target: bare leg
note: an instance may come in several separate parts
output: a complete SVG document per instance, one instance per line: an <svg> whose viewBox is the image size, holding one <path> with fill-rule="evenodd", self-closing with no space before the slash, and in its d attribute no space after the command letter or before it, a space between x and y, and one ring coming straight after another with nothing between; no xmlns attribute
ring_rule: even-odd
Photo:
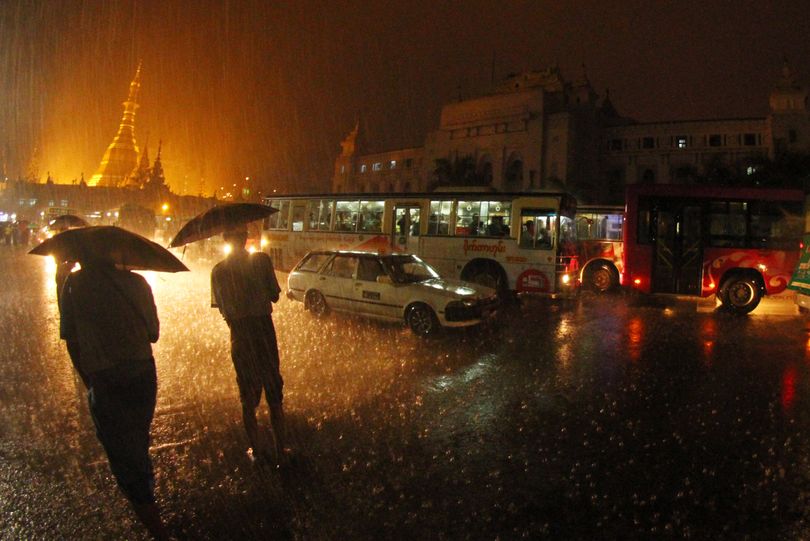
<svg viewBox="0 0 810 541"><path fill-rule="evenodd" d="M243 421L244 425L250 445L256 453L257 450L258 440L258 428L255 409L243 406Z"/></svg>
<svg viewBox="0 0 810 541"><path fill-rule="evenodd" d="M159 509L156 503L140 504L132 502L132 505L135 512L138 517L150 533L154 539L161 541L170 539L169 535L161 518Z"/></svg>
<svg viewBox="0 0 810 541"><path fill-rule="evenodd" d="M284 413L282 403L276 404L269 404L269 408L273 434L275 443L275 446L279 461L282 461L286 451L286 426Z"/></svg>

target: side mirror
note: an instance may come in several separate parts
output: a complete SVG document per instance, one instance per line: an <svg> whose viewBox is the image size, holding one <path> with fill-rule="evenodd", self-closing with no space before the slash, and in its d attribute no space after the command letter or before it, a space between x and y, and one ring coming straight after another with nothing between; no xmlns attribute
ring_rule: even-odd
<svg viewBox="0 0 810 541"><path fill-rule="evenodd" d="M383 275L378 275L376 279L376 282L382 284L391 284L394 282L393 281L390 276L389 276L385 274L381 274Z"/></svg>

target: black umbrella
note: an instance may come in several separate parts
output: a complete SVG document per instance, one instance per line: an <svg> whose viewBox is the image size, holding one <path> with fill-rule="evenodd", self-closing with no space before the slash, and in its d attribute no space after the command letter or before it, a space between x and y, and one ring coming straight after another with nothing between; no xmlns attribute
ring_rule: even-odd
<svg viewBox="0 0 810 541"><path fill-rule="evenodd" d="M31 250L28 254L39 255L52 255L59 261L77 261L81 262L104 260L109 261L132 270L149 270L167 272L189 271L189 269L169 251L160 245L132 232L113 226L94 226L66 230L46 240Z"/></svg>
<svg viewBox="0 0 810 541"><path fill-rule="evenodd" d="M230 204L217 205L194 217L181 228L171 242L169 247L178 247L193 242L212 237L229 229L262 219L278 211L278 209L265 205L250 203L234 203Z"/></svg>
<svg viewBox="0 0 810 541"><path fill-rule="evenodd" d="M87 221L77 215L69 214L61 215L49 221L48 228L53 231L59 231L71 228L85 227L89 225Z"/></svg>

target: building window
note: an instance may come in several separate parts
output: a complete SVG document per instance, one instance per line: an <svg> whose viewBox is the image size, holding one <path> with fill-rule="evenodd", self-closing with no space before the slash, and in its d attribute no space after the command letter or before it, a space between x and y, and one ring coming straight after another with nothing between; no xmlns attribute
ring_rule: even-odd
<svg viewBox="0 0 810 541"><path fill-rule="evenodd" d="M652 137L644 137L642 140L642 148L645 149L654 149L655 147L655 139Z"/></svg>
<svg viewBox="0 0 810 541"><path fill-rule="evenodd" d="M54 200L49 200L48 203L48 207L53 207L55 204Z"/></svg>
<svg viewBox="0 0 810 541"><path fill-rule="evenodd" d="M373 171L380 171L382 168L382 163L380 162L375 162L372 167Z"/></svg>
<svg viewBox="0 0 810 541"><path fill-rule="evenodd" d="M344 174L345 172L345 164L340 166L340 174Z"/></svg>
<svg viewBox="0 0 810 541"><path fill-rule="evenodd" d="M679 136L675 136L675 146L680 149L684 149L688 147L688 136L682 135L677 135Z"/></svg>
<svg viewBox="0 0 810 541"><path fill-rule="evenodd" d="M410 168L412 165L412 160L413 159L409 158L405 160L405 166L406 168Z"/></svg>
<svg viewBox="0 0 810 541"><path fill-rule="evenodd" d="M708 139L708 143L710 147L717 147L722 146L722 136L719 134L711 134Z"/></svg>
<svg viewBox="0 0 810 541"><path fill-rule="evenodd" d="M395 169L397 165L397 161L395 160L391 160L389 164L389 168L391 169Z"/></svg>
<svg viewBox="0 0 810 541"><path fill-rule="evenodd" d="M796 130L791 128L788 132L788 138L790 143L796 143L798 140L798 135Z"/></svg>
<svg viewBox="0 0 810 541"><path fill-rule="evenodd" d="M505 182L505 190L518 190L522 188L523 178L523 162L518 158L513 158L509 165L506 167Z"/></svg>
<svg viewBox="0 0 810 541"><path fill-rule="evenodd" d="M37 199L33 198L32 197L29 201L29 205L32 206L36 205L37 203Z"/></svg>
<svg viewBox="0 0 810 541"><path fill-rule="evenodd" d="M68 200L62 199L60 202L61 206L63 207L67 207L68 205Z"/></svg>
<svg viewBox="0 0 810 541"><path fill-rule="evenodd" d="M756 134L752 133L747 133L743 135L743 142L744 146L756 146L756 138L757 140Z"/></svg>
<svg viewBox="0 0 810 541"><path fill-rule="evenodd" d="M756 171L756 167L752 166L748 166L746 169L746 174L750 176L754 174Z"/></svg>
<svg viewBox="0 0 810 541"><path fill-rule="evenodd" d="M365 164L361 164L360 171L361 173L365 173L367 170L367 165Z"/></svg>
<svg viewBox="0 0 810 541"><path fill-rule="evenodd" d="M611 139L609 143L609 149L612 151L618 151L622 150L623 146L623 140L621 139Z"/></svg>

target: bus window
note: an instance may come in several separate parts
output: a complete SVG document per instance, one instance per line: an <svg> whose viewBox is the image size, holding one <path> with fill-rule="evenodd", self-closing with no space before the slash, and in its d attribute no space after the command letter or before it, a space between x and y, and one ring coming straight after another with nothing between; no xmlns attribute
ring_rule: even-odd
<svg viewBox="0 0 810 541"><path fill-rule="evenodd" d="M797 204L763 201L755 201L750 204L750 218L751 246L756 247L776 249L790 249L796 247L795 239L800 238L802 233L803 225L801 218L801 206Z"/></svg>
<svg viewBox="0 0 810 541"><path fill-rule="evenodd" d="M477 235L484 233L484 224L481 220L481 201L459 201L457 208L455 234L460 236Z"/></svg>
<svg viewBox="0 0 810 541"><path fill-rule="evenodd" d="M328 231L330 227L332 201L324 199L317 199L309 201L309 213L308 230L315 230Z"/></svg>
<svg viewBox="0 0 810 541"><path fill-rule="evenodd" d="M279 211L269 216L265 223L265 229L287 229L289 216L290 201L286 200L273 200L270 204L271 207L279 210Z"/></svg>
<svg viewBox="0 0 810 541"><path fill-rule="evenodd" d="M622 241L623 215L622 211L614 212L578 212L576 220L577 240L591 240Z"/></svg>
<svg viewBox="0 0 810 541"><path fill-rule="evenodd" d="M382 232L382 219L384 207L384 201L360 201L360 213L359 230L365 232Z"/></svg>
<svg viewBox="0 0 810 541"><path fill-rule="evenodd" d="M520 245L522 248L547 250L552 248L556 230L557 215L554 211L538 209L523 209L521 213L521 232ZM565 219L569 222L568 229L573 232L573 221L569 218Z"/></svg>
<svg viewBox="0 0 810 541"><path fill-rule="evenodd" d="M449 234L449 230L450 216L452 208L452 201L431 201L430 206L430 214L427 233L430 235L445 235Z"/></svg>
<svg viewBox="0 0 810 541"><path fill-rule="evenodd" d="M335 228L336 231L356 231L357 227L359 204L357 201L336 201Z"/></svg>
<svg viewBox="0 0 810 541"><path fill-rule="evenodd" d="M297 201L293 203L292 214L292 231L303 231L304 219L306 212L306 201Z"/></svg>
<svg viewBox="0 0 810 541"><path fill-rule="evenodd" d="M330 230L332 213L333 211L334 202L331 200L321 200L319 206L318 230L322 231L326 231Z"/></svg>
<svg viewBox="0 0 810 541"><path fill-rule="evenodd" d="M567 255L576 255L576 242L577 238L575 224L572 218L565 216L560 216L559 220L560 224L560 249L562 254Z"/></svg>
<svg viewBox="0 0 810 541"><path fill-rule="evenodd" d="M484 234L490 236L507 236L510 234L511 212L511 202L505 201L485 201L481 203L481 220L487 224L484 231L479 230L479 234Z"/></svg>
<svg viewBox="0 0 810 541"><path fill-rule="evenodd" d="M747 202L710 201L709 206L709 236L708 241L711 246L726 247L745 246L746 228Z"/></svg>

